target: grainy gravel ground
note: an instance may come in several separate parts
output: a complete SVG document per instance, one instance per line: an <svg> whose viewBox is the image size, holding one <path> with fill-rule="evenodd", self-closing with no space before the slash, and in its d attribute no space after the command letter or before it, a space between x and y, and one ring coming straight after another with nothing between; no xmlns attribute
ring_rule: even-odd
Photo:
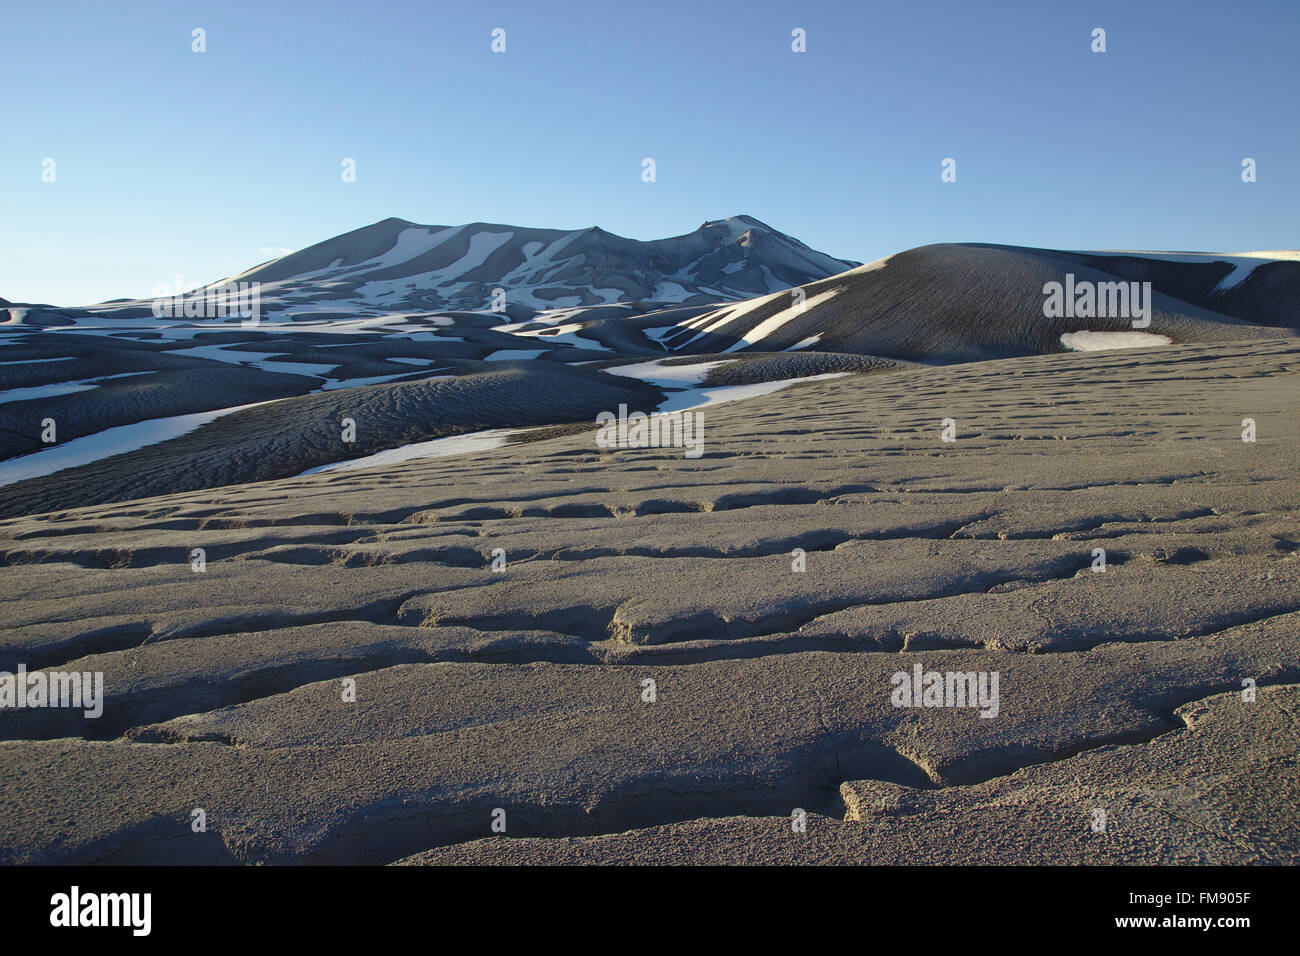
<svg viewBox="0 0 1300 956"><path fill-rule="evenodd" d="M1256 341L896 369L821 381L706 410L706 454L692 461L675 449L598 450L589 430L461 458L208 489L0 521L0 666L104 672L107 701L98 721L64 710L6 711L0 718L0 860L8 862L1122 862L1296 862L1300 854L1296 735L1300 677L1298 345ZM968 708L901 708L890 703L895 673L923 670L999 673L997 717ZM207 832L191 832L194 809L206 810ZM1255 420L1257 442L1241 441L1243 418ZM957 441L941 442L942 419L953 419ZM194 548L205 549L206 570L191 570Z"/></svg>

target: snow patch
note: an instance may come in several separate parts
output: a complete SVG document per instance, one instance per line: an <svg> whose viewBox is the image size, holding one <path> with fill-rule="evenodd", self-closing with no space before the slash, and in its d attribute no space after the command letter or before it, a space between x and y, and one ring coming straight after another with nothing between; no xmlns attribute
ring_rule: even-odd
<svg viewBox="0 0 1300 956"><path fill-rule="evenodd" d="M783 351L789 351L805 349L817 344L821 337L821 333L817 333L812 336L804 339L794 345L787 348Z"/></svg>
<svg viewBox="0 0 1300 956"><path fill-rule="evenodd" d="M484 357L484 361L506 361L535 359L551 350L546 348L539 350L495 350Z"/></svg>
<svg viewBox="0 0 1300 956"><path fill-rule="evenodd" d="M30 365L69 361L73 360L73 357L64 357L60 358L29 359L19 360L0 361L0 366L17 365Z"/></svg>
<svg viewBox="0 0 1300 956"><path fill-rule="evenodd" d="M298 477L305 477L317 474L393 465L412 460L486 451L499 447L512 435L529 429L492 429L404 445L360 458L319 466L303 472Z"/></svg>
<svg viewBox="0 0 1300 956"><path fill-rule="evenodd" d="M713 368L736 361L732 359L670 366L663 366L660 360L604 369L608 374L636 378L654 385L681 386L701 384Z"/></svg>
<svg viewBox="0 0 1300 956"><path fill-rule="evenodd" d="M791 320L803 314L810 308L826 302L842 291L842 286L818 294L797 305L793 305L762 321L747 333L737 342L723 351L729 353L755 344L774 332Z"/></svg>
<svg viewBox="0 0 1300 956"><path fill-rule="evenodd" d="M1172 340L1168 336L1138 331L1098 331L1084 330L1082 331L1063 333L1060 337L1061 344L1067 349L1073 351L1087 351L1164 346L1172 344Z"/></svg>
<svg viewBox="0 0 1300 956"><path fill-rule="evenodd" d="M238 411L268 403L261 402L217 410L151 420L110 428L95 434L71 440L34 453L0 462L0 487L31 478L43 477L65 469L87 464L184 435L213 420Z"/></svg>
<svg viewBox="0 0 1300 956"><path fill-rule="evenodd" d="M839 372L752 384L703 389L691 389L671 396L667 402L656 411L661 412L685 411L773 393L798 383L839 378L853 373Z"/></svg>
<svg viewBox="0 0 1300 956"><path fill-rule="evenodd" d="M155 373L151 371L122 373L77 381L53 383L45 385L12 389L0 392L0 403L6 403L55 397L98 388L100 382Z"/></svg>

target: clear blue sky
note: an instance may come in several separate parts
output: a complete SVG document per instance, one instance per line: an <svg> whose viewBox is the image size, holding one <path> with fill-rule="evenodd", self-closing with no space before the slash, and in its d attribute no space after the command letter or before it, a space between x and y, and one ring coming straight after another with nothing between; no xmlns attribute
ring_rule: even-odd
<svg viewBox="0 0 1300 956"><path fill-rule="evenodd" d="M147 293L179 272L190 282L208 281L388 216L439 224L484 221L564 228L596 225L640 240L682 234L709 220L745 212L835 256L866 261L932 241L983 241L1076 248L1273 249L1300 246L1300 3L1296 0L1035 2L774 2L530 0L518 3L412 0L224 0L214 3L83 0L6 3L0 23L0 297L69 305ZM1258 161L1258 182L1242 184L1239 163L1246 155ZM940 183L940 160L957 159L957 183ZM1092 28L1107 29L1107 53L1090 52ZM657 160L657 183L641 182L642 157ZM190 52L194 27L207 30L207 53ZM494 27L506 29L507 53L489 50ZM340 162L357 160L357 183L341 182ZM807 31L807 53L790 51L795 26ZM44 158L56 160L56 182L40 181Z"/></svg>

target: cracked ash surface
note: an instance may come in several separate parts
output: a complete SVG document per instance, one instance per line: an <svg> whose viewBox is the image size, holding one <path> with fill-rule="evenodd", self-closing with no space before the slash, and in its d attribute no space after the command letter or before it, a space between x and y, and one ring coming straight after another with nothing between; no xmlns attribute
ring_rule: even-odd
<svg viewBox="0 0 1300 956"><path fill-rule="evenodd" d="M694 461L671 449L598 451L590 434L570 434L473 456L219 488L0 522L1 666L104 672L107 701L99 721L62 710L6 711L0 718L0 861L28 863L887 862L1295 863L1300 856L1300 585L1296 408L1300 346L1258 341L1026 358L845 376L706 410L707 450ZM890 676L920 663L928 670L998 671L1001 707L992 720L971 709L893 707ZM958 441L938 441L943 417L957 420ZM493 809L506 810L507 835L492 835ZM208 832L190 832L195 807L207 810ZM191 572L189 552L206 549L207 571ZM1244 417L1256 420L1258 442L1240 440ZM505 572L489 570L492 548L507 553ZM356 703L340 700L346 677L356 678ZM806 572L791 572L793 549L806 550ZM793 809L807 811L807 832L792 831ZM1107 571L1093 572L1094 548L1106 549ZM641 701L643 679L655 680L656 701Z"/></svg>

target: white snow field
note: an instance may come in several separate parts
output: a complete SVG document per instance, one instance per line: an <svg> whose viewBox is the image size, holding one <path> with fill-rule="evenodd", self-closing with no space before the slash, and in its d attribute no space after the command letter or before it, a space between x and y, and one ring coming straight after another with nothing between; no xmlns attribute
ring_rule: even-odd
<svg viewBox="0 0 1300 956"><path fill-rule="evenodd" d="M1167 336L1139 331L1093 331L1086 330L1061 334L1060 343L1070 351L1096 351L1113 349L1144 348L1170 345L1173 341Z"/></svg>
<svg viewBox="0 0 1300 956"><path fill-rule="evenodd" d="M529 429L491 429L403 445L359 458L319 466L302 472L298 477L304 477L316 474L388 466L412 460L476 453L493 449L502 446L511 435L524 432Z"/></svg>

